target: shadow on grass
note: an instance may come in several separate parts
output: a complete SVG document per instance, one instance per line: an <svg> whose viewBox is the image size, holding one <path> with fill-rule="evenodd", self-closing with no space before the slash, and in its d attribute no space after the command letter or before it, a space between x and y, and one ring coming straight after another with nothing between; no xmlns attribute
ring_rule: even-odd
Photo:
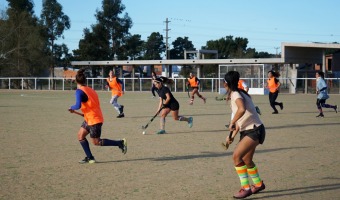
<svg viewBox="0 0 340 200"><path fill-rule="evenodd" d="M259 194L262 194L261 197L249 196L252 197L256 197L254 198L249 198L252 199L259 199L274 198L278 197L289 196L289 198L294 199L294 195L298 195L312 193L328 191L332 191L337 193L340 191L336 192L336 190L340 190L340 183L336 183L338 184L317 185L313 186L300 187L280 190L264 191ZM302 197L298 197L296 198L300 198Z"/></svg>
<svg viewBox="0 0 340 200"><path fill-rule="evenodd" d="M125 162L146 161L169 161L188 160L206 158L213 158L220 157L231 156L233 152L231 150L229 151L223 151L222 146L221 148L221 152L202 152L199 154L191 155L171 156L160 157L152 158L142 158L125 160L107 161L95 162L98 163L106 163ZM311 148L309 147L294 147L290 148L283 148L269 149L257 150L256 153L266 153L271 152L282 151L292 149L300 149Z"/></svg>
<svg viewBox="0 0 340 200"><path fill-rule="evenodd" d="M278 129L293 128L301 128L315 126L317 127L322 126L337 125L340 123L323 123L317 124L313 123L315 124L287 124L283 126L279 126L269 127L265 126L266 130L271 129Z"/></svg>

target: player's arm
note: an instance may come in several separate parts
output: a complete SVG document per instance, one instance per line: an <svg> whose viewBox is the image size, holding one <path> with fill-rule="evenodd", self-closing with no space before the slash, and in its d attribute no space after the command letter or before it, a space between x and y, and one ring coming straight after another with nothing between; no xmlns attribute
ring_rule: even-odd
<svg viewBox="0 0 340 200"><path fill-rule="evenodd" d="M106 83L105 88L107 88L111 89L108 81L106 79Z"/></svg>
<svg viewBox="0 0 340 200"><path fill-rule="evenodd" d="M199 80L196 76L195 78L195 81L199 87L200 84L200 78Z"/></svg>
<svg viewBox="0 0 340 200"><path fill-rule="evenodd" d="M245 105L244 104L243 99L239 98L235 100L235 102L237 106L237 110L235 114L235 115L231 121L231 122L229 126L229 130L231 131L235 130L235 127L232 126L235 126L236 122L243 116L246 111Z"/></svg>
<svg viewBox="0 0 340 200"><path fill-rule="evenodd" d="M122 91L124 94L125 88L125 86L123 81L118 78L117 77L117 81L122 87Z"/></svg>
<svg viewBox="0 0 340 200"><path fill-rule="evenodd" d="M76 103L69 108L69 111L72 112L73 110L77 110L81 108L81 103L83 102L87 102L88 98L87 96L82 90L78 89L77 89L75 93L76 99Z"/></svg>
<svg viewBox="0 0 340 200"><path fill-rule="evenodd" d="M159 98L160 102L159 100L159 104L156 114L163 106L163 100L160 96Z"/></svg>

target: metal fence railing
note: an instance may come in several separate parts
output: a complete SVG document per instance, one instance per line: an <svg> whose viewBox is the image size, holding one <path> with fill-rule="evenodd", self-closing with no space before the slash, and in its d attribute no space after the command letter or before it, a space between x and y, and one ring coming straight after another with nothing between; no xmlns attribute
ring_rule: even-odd
<svg viewBox="0 0 340 200"><path fill-rule="evenodd" d="M0 80L0 89L17 90L76 90L76 84L74 79L41 77L2 77ZM279 78L281 84L280 93L302 93L306 94L311 93L315 93L315 86L316 82L315 78L298 78L294 79L288 78ZM150 91L151 85L151 78L121 78L125 85L125 91ZM222 79L216 78L200 78L201 82L200 87L200 91L205 92L219 92L219 88L224 86L223 85ZM96 90L105 90L106 80L105 78L87 78L87 85ZM340 78L325 78L328 85L329 94L340 94ZM185 92L186 88L186 78L174 78L174 84L170 86L173 92ZM242 80L246 81L249 87L258 88L263 88L266 79L252 78L246 78ZM295 88L293 91L291 87Z"/></svg>

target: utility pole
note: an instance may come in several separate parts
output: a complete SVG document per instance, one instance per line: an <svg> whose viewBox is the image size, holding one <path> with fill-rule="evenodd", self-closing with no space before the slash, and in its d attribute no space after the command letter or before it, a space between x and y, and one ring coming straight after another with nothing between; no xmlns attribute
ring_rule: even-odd
<svg viewBox="0 0 340 200"><path fill-rule="evenodd" d="M165 22L166 24L166 30L165 28L166 34L166 38L165 36L166 42L166 60L168 60L170 56L169 55L168 47L169 48L168 42L169 36L168 38L168 33L170 29L169 30L168 25L170 21L168 19L167 17ZM165 72L166 76L170 77L172 73L172 67L169 67L167 64L165 67Z"/></svg>
<svg viewBox="0 0 340 200"><path fill-rule="evenodd" d="M279 67L277 63L275 63L274 67L275 65L275 71L277 72L279 69ZM278 56L278 51L279 47L274 47L276 51L276 59Z"/></svg>
<svg viewBox="0 0 340 200"><path fill-rule="evenodd" d="M168 33L171 29L168 28L169 21L170 22L172 22L168 20L168 19L167 17L165 22L166 24L166 30L165 28L166 34L166 38L165 36L166 42L166 59L169 59L168 50L168 42L169 36L168 38Z"/></svg>

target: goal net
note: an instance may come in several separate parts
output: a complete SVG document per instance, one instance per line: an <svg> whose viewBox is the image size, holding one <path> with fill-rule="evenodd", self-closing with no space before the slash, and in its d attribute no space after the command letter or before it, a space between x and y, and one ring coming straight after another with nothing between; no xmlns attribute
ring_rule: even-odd
<svg viewBox="0 0 340 200"><path fill-rule="evenodd" d="M271 70L272 66L271 65L259 64L233 64L229 65L219 65L219 77L220 81L219 88L219 93L221 94L226 93L225 89L223 85L223 81L225 74L229 71L238 71L240 74L240 79L244 80L246 84L247 84L249 89L248 93L251 94L264 94L265 79L266 73L267 71Z"/></svg>

